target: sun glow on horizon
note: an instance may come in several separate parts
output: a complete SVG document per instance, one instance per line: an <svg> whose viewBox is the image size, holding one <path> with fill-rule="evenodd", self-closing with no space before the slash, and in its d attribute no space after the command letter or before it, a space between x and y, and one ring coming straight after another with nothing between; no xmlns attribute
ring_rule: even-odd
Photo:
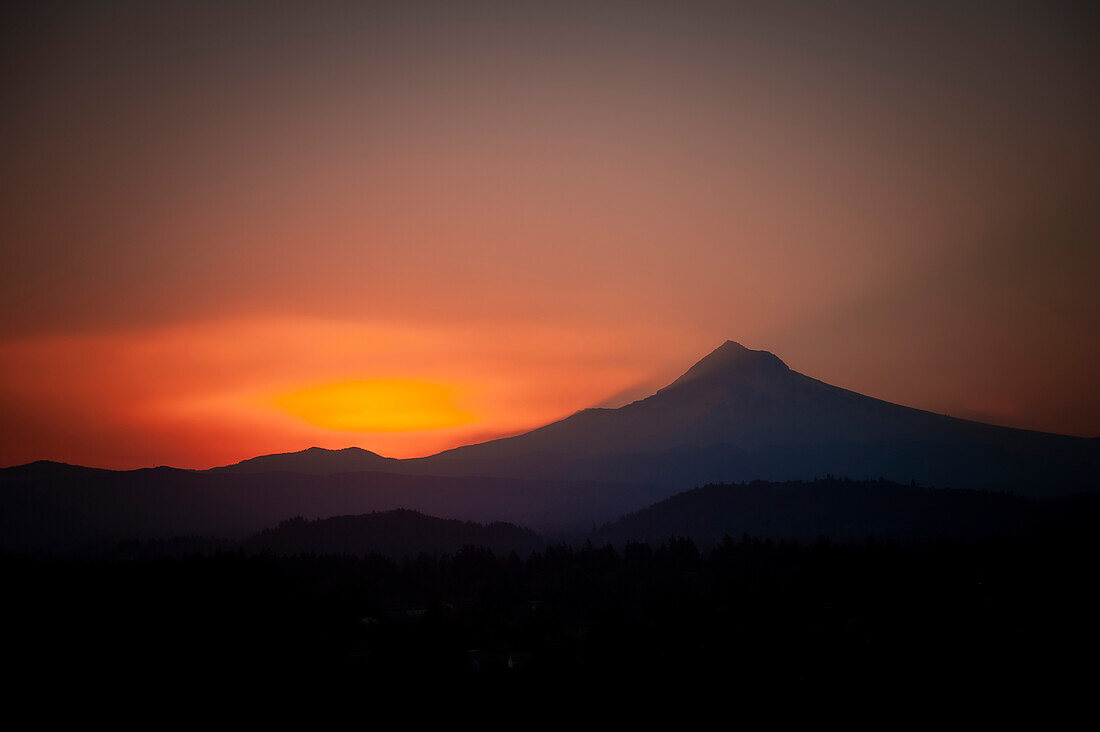
<svg viewBox="0 0 1100 732"><path fill-rule="evenodd" d="M405 432L443 429L471 423L476 419L470 412L457 408L453 402L453 390L443 385L404 379L372 379L331 383L277 396L274 401L279 408L316 426L331 430L373 432Z"/></svg>
<svg viewBox="0 0 1100 732"><path fill-rule="evenodd" d="M652 322L642 328L494 321L439 324L400 321L271 316L187 321L138 329L93 333L40 335L0 342L0 405L8 423L22 425L0 441L0 465L17 465L41 458L124 470L158 464L200 469L235 462L246 456L295 451L311 444L331 449L353 444L392 458L420 457L455 447L519 433L550 423L588 406L606 403L625 388L667 381L709 341L678 331L663 336L664 349L650 349Z"/></svg>

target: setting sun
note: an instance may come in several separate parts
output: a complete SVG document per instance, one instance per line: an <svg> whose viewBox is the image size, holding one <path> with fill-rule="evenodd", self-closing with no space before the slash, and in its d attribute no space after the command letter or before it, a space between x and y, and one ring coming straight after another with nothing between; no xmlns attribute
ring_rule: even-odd
<svg viewBox="0 0 1100 732"><path fill-rule="evenodd" d="M441 429L469 423L474 420L471 414L455 407L452 401L452 390L440 385L416 381L387 379L383 380L360 380L329 384L279 396L275 403L287 412L319 427L335 430L377 432L398 432Z"/></svg>

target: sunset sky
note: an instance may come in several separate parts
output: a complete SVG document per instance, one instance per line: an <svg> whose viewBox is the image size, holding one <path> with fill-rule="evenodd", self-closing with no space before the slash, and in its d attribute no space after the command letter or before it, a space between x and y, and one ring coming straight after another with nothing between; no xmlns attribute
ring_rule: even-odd
<svg viewBox="0 0 1100 732"><path fill-rule="evenodd" d="M1086 4L1000 2L656 3L546 2L319 2L33 2L0 10L0 466L49 459L112 468L170 465L203 468L265 453L354 445L404 458L529 429L592 405L617 406L653 392L728 338L776 353L797 371L880 399L999 424L1088 436L1100 433L1100 16Z"/></svg>

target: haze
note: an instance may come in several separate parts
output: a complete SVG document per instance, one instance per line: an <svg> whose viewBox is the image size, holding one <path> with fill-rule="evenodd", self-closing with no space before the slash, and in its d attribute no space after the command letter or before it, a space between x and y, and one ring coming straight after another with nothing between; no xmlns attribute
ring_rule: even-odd
<svg viewBox="0 0 1100 732"><path fill-rule="evenodd" d="M393 457L416 456L537 426L592 405L617 406L653 392L727 338L775 352L799 372L882 399L999 424L1088 436L1100 435L1100 299L1095 288L1100 265L1097 11L1064 3L848 3L824 3L30 3L6 7L0 22L4 101L0 130L0 465L47 459L117 468L164 464L202 468L264 453L356 445ZM356 409L332 412L333 394Z"/></svg>

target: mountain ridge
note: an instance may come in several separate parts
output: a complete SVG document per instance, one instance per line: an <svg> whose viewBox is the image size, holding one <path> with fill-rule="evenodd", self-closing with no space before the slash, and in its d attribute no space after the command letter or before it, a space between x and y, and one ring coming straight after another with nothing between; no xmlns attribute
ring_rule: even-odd
<svg viewBox="0 0 1100 732"><path fill-rule="evenodd" d="M443 477L481 477L656 485L684 489L707 483L753 480L809 480L828 474L864 479L884 477L904 483L1009 491L1040 497L1100 489L1100 440L1033 431L963 419L889 402L817 380L790 368L777 355L727 340L656 393L620 407L587 409L521 434L454 448L423 458L395 459L353 446L334 451L316 447L296 452L259 456L207 471L216 474L293 473L318 476L370 472Z"/></svg>

